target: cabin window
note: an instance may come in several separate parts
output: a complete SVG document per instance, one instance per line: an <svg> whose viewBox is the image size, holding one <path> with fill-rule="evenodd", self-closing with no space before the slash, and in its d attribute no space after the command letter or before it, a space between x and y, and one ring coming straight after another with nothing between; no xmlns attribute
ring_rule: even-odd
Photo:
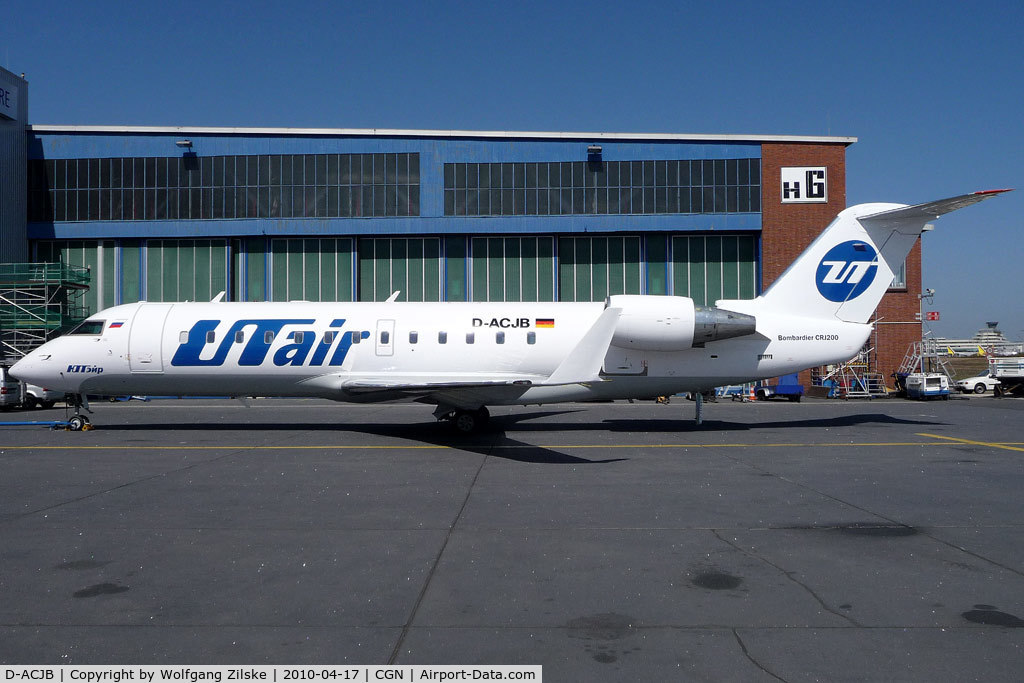
<svg viewBox="0 0 1024 683"><path fill-rule="evenodd" d="M446 344L447 342L447 332L445 331L439 331L438 336L438 343L441 344Z"/></svg>
<svg viewBox="0 0 1024 683"><path fill-rule="evenodd" d="M536 333L533 331L527 331L527 343L531 345L536 344Z"/></svg>
<svg viewBox="0 0 1024 683"><path fill-rule="evenodd" d="M409 343L412 344L417 344L418 342L418 332L414 331L410 331L409 334Z"/></svg>
<svg viewBox="0 0 1024 683"><path fill-rule="evenodd" d="M469 344L474 344L475 342L475 333L473 332L470 332L466 333L466 343Z"/></svg>
<svg viewBox="0 0 1024 683"><path fill-rule="evenodd" d="M100 320L88 320L83 322L71 330L66 334L73 335L82 335L99 336L103 333L104 321Z"/></svg>
<svg viewBox="0 0 1024 683"><path fill-rule="evenodd" d="M361 343L362 334L361 331L353 331L351 334L351 344L357 344Z"/></svg>
<svg viewBox="0 0 1024 683"><path fill-rule="evenodd" d="M180 331L179 336L179 343L184 344L188 343L189 331Z"/></svg>
<svg viewBox="0 0 1024 683"><path fill-rule="evenodd" d="M323 337L322 344L329 345L333 343L335 334L335 331L326 331Z"/></svg>
<svg viewBox="0 0 1024 683"><path fill-rule="evenodd" d="M244 339L244 331L241 330L237 330L235 334L235 343L243 343Z"/></svg>
<svg viewBox="0 0 1024 683"><path fill-rule="evenodd" d="M266 331L264 336L265 344L271 344L273 341L275 336L273 331Z"/></svg>
<svg viewBox="0 0 1024 683"><path fill-rule="evenodd" d="M292 337L296 344L302 344L304 337L304 332L300 331L292 332Z"/></svg>
<svg viewBox="0 0 1024 683"><path fill-rule="evenodd" d="M505 331L497 331L495 338L497 344L505 344Z"/></svg>
<svg viewBox="0 0 1024 683"><path fill-rule="evenodd" d="M206 332L206 343L211 344L215 342L215 331L211 330Z"/></svg>

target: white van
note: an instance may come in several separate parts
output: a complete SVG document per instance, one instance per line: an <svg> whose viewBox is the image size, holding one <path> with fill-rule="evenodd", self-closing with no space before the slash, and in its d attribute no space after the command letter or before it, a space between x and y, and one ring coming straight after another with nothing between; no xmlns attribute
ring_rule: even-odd
<svg viewBox="0 0 1024 683"><path fill-rule="evenodd" d="M0 409L5 410L9 410L20 405L22 400L21 389L21 383L10 376L9 372L10 366L6 364L0 364Z"/></svg>

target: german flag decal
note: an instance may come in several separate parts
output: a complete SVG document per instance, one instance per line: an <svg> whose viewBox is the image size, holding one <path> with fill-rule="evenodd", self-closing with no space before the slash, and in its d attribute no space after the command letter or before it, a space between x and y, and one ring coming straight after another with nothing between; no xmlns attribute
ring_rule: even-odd
<svg viewBox="0 0 1024 683"><path fill-rule="evenodd" d="M535 322L536 328L552 328L556 325L554 319L548 318L538 318Z"/></svg>

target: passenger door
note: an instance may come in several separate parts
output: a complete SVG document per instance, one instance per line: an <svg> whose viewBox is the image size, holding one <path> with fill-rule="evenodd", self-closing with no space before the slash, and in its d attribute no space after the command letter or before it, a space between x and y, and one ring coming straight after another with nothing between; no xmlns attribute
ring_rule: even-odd
<svg viewBox="0 0 1024 683"><path fill-rule="evenodd" d="M140 305L131 324L128 349L129 357L129 367L132 372L147 373L162 373L163 369L161 347L165 321L172 304L154 303L147 303Z"/></svg>

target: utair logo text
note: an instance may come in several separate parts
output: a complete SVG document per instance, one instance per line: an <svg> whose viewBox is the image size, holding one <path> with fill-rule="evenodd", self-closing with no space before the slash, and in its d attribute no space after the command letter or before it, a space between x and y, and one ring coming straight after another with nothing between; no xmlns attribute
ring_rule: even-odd
<svg viewBox="0 0 1024 683"><path fill-rule="evenodd" d="M187 333L187 341L179 344L171 360L171 366L222 366L233 346L241 346L237 359L238 366L261 366L273 348L272 363L276 366L341 366L353 342L353 335L359 335L360 340L370 337L369 331L340 331L346 319L333 319L328 328L319 333L313 327L315 319L291 319L241 319L233 322L224 335L218 339L215 331L222 321L210 319L197 321ZM210 333L214 334L213 341L208 341ZM291 328L282 335L284 327ZM208 353L208 347L213 348L213 353Z"/></svg>
<svg viewBox="0 0 1024 683"><path fill-rule="evenodd" d="M855 298L867 290L875 278L878 269L877 252L870 244L862 241L847 241L833 247L823 256L817 268L815 280L819 293L828 300L834 302L844 302Z"/></svg>
<svg viewBox="0 0 1024 683"><path fill-rule="evenodd" d="M104 368L99 366L83 364L72 364L67 366L66 373L73 373L100 374L104 372Z"/></svg>

